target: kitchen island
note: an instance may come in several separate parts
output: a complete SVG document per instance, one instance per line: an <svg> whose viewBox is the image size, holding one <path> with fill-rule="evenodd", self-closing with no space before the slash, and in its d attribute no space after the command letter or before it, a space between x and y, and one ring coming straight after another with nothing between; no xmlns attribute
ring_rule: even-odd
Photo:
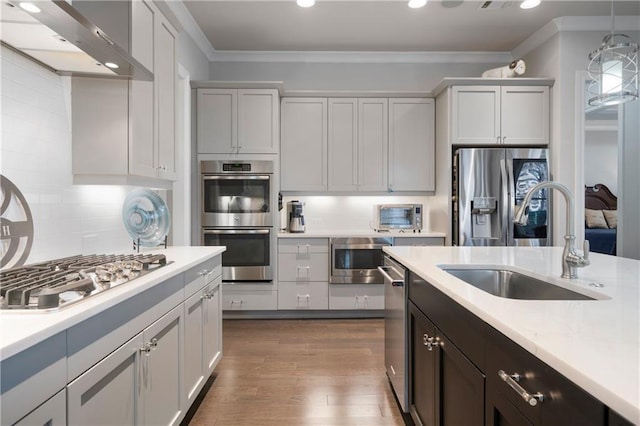
<svg viewBox="0 0 640 426"><path fill-rule="evenodd" d="M139 423L175 423L181 420L221 357L221 257L224 247L171 247L144 251L166 255L167 264L133 280L62 308L48 311L18 310L0 311L0 351L2 424L13 424L27 414L24 423L85 424L91 419L114 424Z"/></svg>
<svg viewBox="0 0 640 426"><path fill-rule="evenodd" d="M506 247L395 247L385 247L384 251L399 261L424 281L555 370L626 419L636 424L640 424L640 261L597 254L591 254L591 265L578 271L579 279L560 279L562 248ZM443 265L480 265L485 267L498 266L539 278L594 298L594 300L519 300L497 297L466 283L441 269ZM411 298L411 282L408 290ZM487 371L487 377L495 373Z"/></svg>

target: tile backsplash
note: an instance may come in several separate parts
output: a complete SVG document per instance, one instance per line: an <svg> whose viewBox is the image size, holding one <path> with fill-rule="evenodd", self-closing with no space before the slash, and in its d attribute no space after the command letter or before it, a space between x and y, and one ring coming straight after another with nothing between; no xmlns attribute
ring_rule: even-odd
<svg viewBox="0 0 640 426"><path fill-rule="evenodd" d="M0 111L1 149L0 173L15 184L25 197L32 213L34 224L34 236L33 245L27 263L79 254L131 251L131 240L124 228L121 217L122 204L128 192L134 188L115 186L85 186L73 185L72 166L70 84L69 78L59 76L6 48L1 47L1 107ZM0 247L3 254L6 248L3 243Z"/></svg>

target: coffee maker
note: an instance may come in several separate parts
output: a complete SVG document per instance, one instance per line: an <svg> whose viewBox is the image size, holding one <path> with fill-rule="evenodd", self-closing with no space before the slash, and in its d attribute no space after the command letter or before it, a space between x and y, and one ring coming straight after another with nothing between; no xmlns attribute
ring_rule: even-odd
<svg viewBox="0 0 640 426"><path fill-rule="evenodd" d="M304 203L299 201L291 201L287 203L287 214L288 232L293 233L305 233L305 227L303 209Z"/></svg>

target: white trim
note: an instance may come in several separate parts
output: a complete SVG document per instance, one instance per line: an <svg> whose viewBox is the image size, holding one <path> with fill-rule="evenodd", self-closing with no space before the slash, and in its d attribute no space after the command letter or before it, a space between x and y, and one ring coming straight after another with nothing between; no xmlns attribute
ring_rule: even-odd
<svg viewBox="0 0 640 426"><path fill-rule="evenodd" d="M539 47L556 34L563 31L611 31L611 16L593 16L583 17L569 16L555 18L541 28L519 45L513 49L512 54L514 58L521 58L532 51ZM640 16L620 16L615 18L615 31L640 31Z"/></svg>
<svg viewBox="0 0 640 426"><path fill-rule="evenodd" d="M584 172L585 148L585 107L586 103L585 94L585 87L586 83L589 79L587 72L583 70L580 70L575 72L575 125L574 129L575 135L575 165L575 189L574 193L575 205L575 211L574 224L582 224L584 220L585 197L584 196L585 179ZM578 225L575 230L577 242L584 241L585 235L583 226Z"/></svg>
<svg viewBox="0 0 640 426"><path fill-rule="evenodd" d="M206 36L184 4L182 0L173 0L165 2L165 3L173 13L180 24L211 63L213 60L215 50L214 48Z"/></svg>
<svg viewBox="0 0 640 426"><path fill-rule="evenodd" d="M333 51L327 52L311 51L214 51L212 62L295 62L318 63L502 63L512 61L512 56L510 52L370 52L348 51Z"/></svg>
<svg viewBox="0 0 640 426"><path fill-rule="evenodd" d="M580 17L570 16L568 17L561 17L554 19L559 31L611 31L611 16L590 16ZM640 16L619 16L615 18L614 25L616 31L636 31L640 30Z"/></svg>
<svg viewBox="0 0 640 426"><path fill-rule="evenodd" d="M178 64L178 75L177 84L179 85L177 93L182 97L177 100L178 114L180 124L178 128L181 132L178 136L178 178L174 185L173 203L174 229L174 234L173 245L191 245L191 238L192 234L191 223L191 122L191 97L190 76L189 72L182 64Z"/></svg>
<svg viewBox="0 0 640 426"><path fill-rule="evenodd" d="M514 58L521 58L539 47L552 37L559 32L556 21L555 19L549 22L542 27L514 49L512 52Z"/></svg>

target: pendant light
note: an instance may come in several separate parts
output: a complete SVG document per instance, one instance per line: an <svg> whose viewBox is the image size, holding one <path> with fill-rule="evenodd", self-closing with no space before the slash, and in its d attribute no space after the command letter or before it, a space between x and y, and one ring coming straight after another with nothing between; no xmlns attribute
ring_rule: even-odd
<svg viewBox="0 0 640 426"><path fill-rule="evenodd" d="M589 96L588 103L592 106L609 106L636 100L638 96L638 44L633 42L627 35L614 32L613 0L611 6L611 33L605 36L601 46L589 54L590 61L588 70L591 81L588 87Z"/></svg>

